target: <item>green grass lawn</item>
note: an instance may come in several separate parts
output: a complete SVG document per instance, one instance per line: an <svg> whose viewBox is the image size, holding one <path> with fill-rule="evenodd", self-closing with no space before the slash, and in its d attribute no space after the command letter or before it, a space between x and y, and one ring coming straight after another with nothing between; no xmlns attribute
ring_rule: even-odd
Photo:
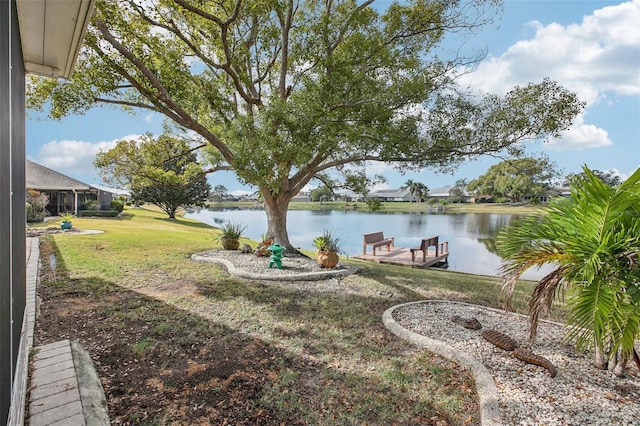
<svg viewBox="0 0 640 426"><path fill-rule="evenodd" d="M216 418L210 406L211 398L230 397L240 391L234 410L225 411L236 419L254 419L254 424L426 424L439 418L447 424L477 424L477 400L470 377L454 364L402 342L385 329L381 320L382 312L395 304L431 298L447 298L493 307L500 307L499 282L492 278L438 270L423 270L342 259L357 265L361 272L337 282L334 291L308 283L303 289L293 283L263 283L232 278L219 266L192 262L189 257L196 252L218 248L213 236L217 229L189 219L170 220L154 209L127 209L121 218L73 218L74 228L104 230L102 235L55 235L42 238L44 261L49 251L58 256L58 276L55 284L50 273L42 282L46 290L43 306L58 307L55 320L71 329L76 321L92 322L99 317L97 328L68 337L80 339L98 357L99 373L109 377L105 386L111 415L121 422L136 422L138 410L147 412L148 424L193 423L201 410L203 418ZM253 385L231 390L229 382L212 378L200 383L191 376L188 387L170 386L167 370L185 377L184 368L212 369L216 362L204 360L221 350L222 343L226 349L240 345L244 350L229 351L237 365L245 365L246 377L253 377ZM118 359L134 371L115 366L104 350L118 333L129 336L119 347ZM533 282L521 282L514 296L515 309L524 313ZM142 372L133 368L139 364L150 377L129 385L126 392L115 385L132 379L118 375L142 376ZM177 396L160 398L159 387L165 392L190 392L185 400ZM46 336L55 337L55 327ZM185 406L200 407L190 412ZM75 318L64 309L75 311Z"/></svg>

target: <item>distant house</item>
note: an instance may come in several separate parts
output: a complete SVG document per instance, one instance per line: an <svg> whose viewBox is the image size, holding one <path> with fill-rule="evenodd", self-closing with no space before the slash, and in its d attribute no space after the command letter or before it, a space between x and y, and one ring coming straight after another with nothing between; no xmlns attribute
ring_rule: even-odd
<svg viewBox="0 0 640 426"><path fill-rule="evenodd" d="M97 199L99 203L99 208L102 210L106 210L111 209L111 201L119 199L123 197L128 201L131 193L127 190L106 187L92 184L91 187L97 190Z"/></svg>
<svg viewBox="0 0 640 426"><path fill-rule="evenodd" d="M338 193L338 197L344 201L347 202L358 202L363 200L364 196L363 195L347 189L342 191Z"/></svg>
<svg viewBox="0 0 640 426"><path fill-rule="evenodd" d="M31 189L36 190L47 195L50 200L46 210L52 215L57 215L63 212L72 212L77 214L78 210L85 208L85 203L90 200L98 200L98 190L87 184L62 174L32 161L26 160L25 178L27 190Z"/></svg>
<svg viewBox="0 0 640 426"><path fill-rule="evenodd" d="M450 190L453 188L450 186L444 186L446 187L430 189L429 190L427 197L430 199L435 199L439 200L448 199L450 195Z"/></svg>
<svg viewBox="0 0 640 426"><path fill-rule="evenodd" d="M430 189L427 198L435 200L448 200L451 196L451 191L455 188L450 186L445 186L445 187ZM462 191L462 195L465 203L471 201L471 197L465 189Z"/></svg>
<svg viewBox="0 0 640 426"><path fill-rule="evenodd" d="M311 202L311 199L308 193L301 191L295 196L290 200L293 202Z"/></svg>
<svg viewBox="0 0 640 426"><path fill-rule="evenodd" d="M570 196L571 192L571 187L556 187L546 190L543 194L536 196L527 195L523 197L523 201L527 203L545 203L549 202L552 198L560 196L562 197L566 197Z"/></svg>
<svg viewBox="0 0 640 426"><path fill-rule="evenodd" d="M384 202L407 202L411 201L411 194L409 188L403 188L399 189L392 189L378 190L374 191L370 194L370 198L377 198Z"/></svg>
<svg viewBox="0 0 640 426"><path fill-rule="evenodd" d="M255 193L239 195L238 198L237 196L238 201L248 201L259 202L260 200L260 196L259 192L253 192Z"/></svg>

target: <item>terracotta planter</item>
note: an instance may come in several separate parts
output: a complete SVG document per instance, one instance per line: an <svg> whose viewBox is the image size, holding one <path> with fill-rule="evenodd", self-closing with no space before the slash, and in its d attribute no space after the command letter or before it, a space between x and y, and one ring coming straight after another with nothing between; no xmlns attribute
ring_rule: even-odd
<svg viewBox="0 0 640 426"><path fill-rule="evenodd" d="M337 252L331 252L319 251L317 258L317 263L326 268L334 268L338 264L339 258Z"/></svg>
<svg viewBox="0 0 640 426"><path fill-rule="evenodd" d="M240 242L238 238L222 238L221 241L223 249L228 250L236 250L240 247Z"/></svg>
<svg viewBox="0 0 640 426"><path fill-rule="evenodd" d="M265 240L261 242L256 250L255 254L258 256L263 257L270 256L270 253L267 248L273 244L273 240Z"/></svg>

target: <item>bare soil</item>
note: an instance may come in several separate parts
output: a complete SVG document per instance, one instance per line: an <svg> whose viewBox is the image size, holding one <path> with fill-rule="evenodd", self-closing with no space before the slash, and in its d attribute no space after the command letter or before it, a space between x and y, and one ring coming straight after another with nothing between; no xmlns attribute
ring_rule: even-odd
<svg viewBox="0 0 640 426"><path fill-rule="evenodd" d="M90 353L105 391L112 425L144 424L149 425L294 425L311 424L305 410L327 414L326 424L331 424L330 412L319 397L325 387L336 386L332 378L318 373L325 367L312 357L298 357L264 340L255 339L215 322L176 308L153 297L179 296L192 291L199 284L186 281L158 281L147 294L115 286L106 281L87 282L58 277L55 284L48 268L41 268L42 275L38 295L41 300L36 326L35 344L40 345L64 339L78 340ZM416 425L479 424L473 382L467 373L452 375L446 386L469 396L456 418L433 407L407 421L398 421L397 425ZM377 325L376 345L397 345L398 351L414 352ZM288 400L281 376L287 372L295 372L296 399ZM428 363L439 368L456 368L454 364L434 356L427 359ZM334 402L348 410L359 395L337 396L344 400ZM373 412L359 424L380 424ZM50 247L41 243L41 256L48 259ZM270 400L264 396L274 392L280 395ZM399 413L407 407L397 406ZM293 409L286 404L306 409ZM203 287L202 292L213 291Z"/></svg>

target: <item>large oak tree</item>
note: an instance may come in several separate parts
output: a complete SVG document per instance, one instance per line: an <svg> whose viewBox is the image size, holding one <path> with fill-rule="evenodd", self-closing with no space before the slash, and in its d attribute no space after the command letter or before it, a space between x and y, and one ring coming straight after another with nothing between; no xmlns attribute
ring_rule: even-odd
<svg viewBox="0 0 640 426"><path fill-rule="evenodd" d="M524 141L558 135L583 107L576 97L550 80L513 89L504 97L463 94L455 85L456 70L479 61L479 57L467 58L455 54L457 47L442 49L442 42L447 34L470 32L492 21L499 0L414 0L391 4L383 14L374 7L374 1L337 0L311 1L285 0L99 0L72 81L40 81L29 86L29 105L35 109L49 104L51 118L83 112L100 103L159 112L198 135L208 152L212 170L233 169L240 181L257 186L262 194L268 221L268 233L285 246L292 248L287 235L286 214L290 200L314 177L332 170L353 172L353 167L364 167L370 161L390 162L401 168L435 167L450 170L464 161L480 155L518 152Z"/></svg>

